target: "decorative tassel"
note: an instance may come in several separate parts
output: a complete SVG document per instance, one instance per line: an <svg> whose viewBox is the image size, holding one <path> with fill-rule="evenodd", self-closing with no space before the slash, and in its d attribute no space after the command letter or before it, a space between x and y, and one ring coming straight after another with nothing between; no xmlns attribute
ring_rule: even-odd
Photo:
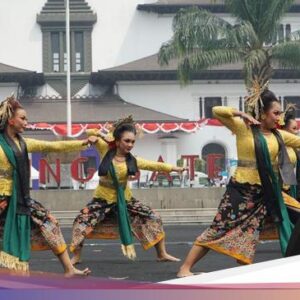
<svg viewBox="0 0 300 300"><path fill-rule="evenodd" d="M3 251L0 251L0 265L1 265L6 268L13 270L20 271L29 272L29 266L28 262L24 262L20 261L18 257L13 256Z"/></svg>
<svg viewBox="0 0 300 300"><path fill-rule="evenodd" d="M121 248L124 256L125 256L132 260L135 260L136 256L136 254L135 249L133 244L129 245L126 245L128 246L122 245L121 244Z"/></svg>
<svg viewBox="0 0 300 300"><path fill-rule="evenodd" d="M300 203L295 199L286 193L284 192L282 192L282 194L284 201L285 204L295 208L300 209Z"/></svg>

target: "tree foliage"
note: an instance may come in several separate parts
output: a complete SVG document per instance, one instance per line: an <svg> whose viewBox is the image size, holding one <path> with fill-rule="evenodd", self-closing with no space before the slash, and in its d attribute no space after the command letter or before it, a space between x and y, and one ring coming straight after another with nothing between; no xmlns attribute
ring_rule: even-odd
<svg viewBox="0 0 300 300"><path fill-rule="evenodd" d="M161 46L159 53L159 63L163 65L174 59L178 59L178 74L182 83L188 83L193 73L205 69L225 64L242 63L246 86L249 86L254 79L258 79L263 84L271 78L274 67L291 68L300 68L300 32L295 32L282 39L277 35L281 20L295 0L224 0L228 10L236 20L233 24L205 10L194 7L180 10L173 19L173 37Z"/></svg>

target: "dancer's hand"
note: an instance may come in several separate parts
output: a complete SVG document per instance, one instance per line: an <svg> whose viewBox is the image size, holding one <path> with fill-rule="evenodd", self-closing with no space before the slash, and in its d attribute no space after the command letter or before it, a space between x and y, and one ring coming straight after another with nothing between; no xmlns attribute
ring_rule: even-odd
<svg viewBox="0 0 300 300"><path fill-rule="evenodd" d="M98 142L98 137L96 136L89 136L88 139L88 143L90 144L94 144Z"/></svg>
<svg viewBox="0 0 300 300"><path fill-rule="evenodd" d="M97 143L98 139L98 137L96 136L89 136L87 139L83 140L82 145L86 146L87 145L89 146L93 144Z"/></svg>
<svg viewBox="0 0 300 300"><path fill-rule="evenodd" d="M104 128L100 129L97 133L97 136L101 138L108 143L112 142L114 139L113 135L112 134L109 130L108 128Z"/></svg>
<svg viewBox="0 0 300 300"><path fill-rule="evenodd" d="M248 128L251 126L249 125L260 125L261 123L253 117L250 115L246 113L242 112L240 115L240 116L243 120Z"/></svg>
<svg viewBox="0 0 300 300"><path fill-rule="evenodd" d="M180 174L189 169L184 167L179 167L175 166L172 168L172 171L180 173Z"/></svg>

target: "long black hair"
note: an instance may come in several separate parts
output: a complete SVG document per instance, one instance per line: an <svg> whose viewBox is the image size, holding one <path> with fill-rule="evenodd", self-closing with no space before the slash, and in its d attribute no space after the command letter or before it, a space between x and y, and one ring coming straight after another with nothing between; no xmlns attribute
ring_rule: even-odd
<svg viewBox="0 0 300 300"><path fill-rule="evenodd" d="M258 102L259 112L259 116L255 116L254 114L254 117L259 117L258 119L260 118L262 114L268 112L271 108L274 102L281 103L273 92L267 89L261 93L260 98L261 101Z"/></svg>

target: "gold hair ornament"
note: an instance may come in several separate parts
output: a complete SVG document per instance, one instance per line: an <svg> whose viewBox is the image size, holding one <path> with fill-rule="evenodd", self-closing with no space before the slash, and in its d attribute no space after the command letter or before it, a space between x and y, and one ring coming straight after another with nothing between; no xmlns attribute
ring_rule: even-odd
<svg viewBox="0 0 300 300"><path fill-rule="evenodd" d="M268 89L269 82L267 82L261 86L258 80L254 80L250 89L250 95L247 97L245 102L246 106L246 111L256 119L259 120L261 112L261 110L264 106L261 98L261 94L266 90Z"/></svg>
<svg viewBox="0 0 300 300"><path fill-rule="evenodd" d="M13 94L12 95L8 97L3 101L0 104L0 130L3 130L5 127L7 122L13 115L13 110L10 103L11 100L15 100L15 98Z"/></svg>
<svg viewBox="0 0 300 300"><path fill-rule="evenodd" d="M286 107L280 118L279 123L278 121L278 125L283 126L285 125L285 118L287 113L291 111L296 111L297 107L296 104L292 103L288 103L286 106Z"/></svg>

